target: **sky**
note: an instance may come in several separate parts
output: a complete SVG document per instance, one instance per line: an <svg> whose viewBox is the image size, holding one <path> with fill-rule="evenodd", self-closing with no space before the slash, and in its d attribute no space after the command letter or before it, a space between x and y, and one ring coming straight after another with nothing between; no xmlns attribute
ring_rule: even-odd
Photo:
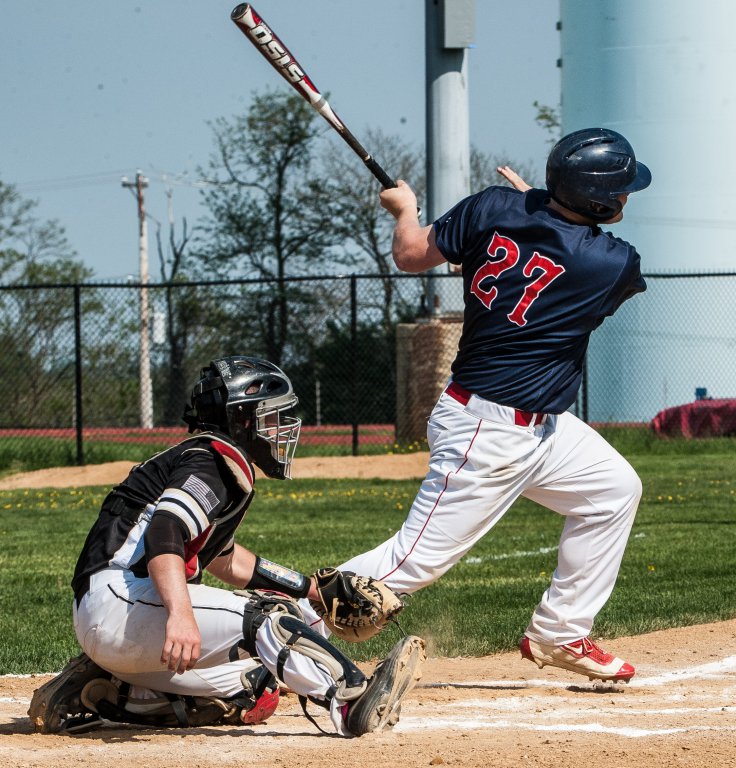
<svg viewBox="0 0 736 768"><path fill-rule="evenodd" d="M126 280L139 274L138 225L135 197L120 181L141 170L150 183L144 194L149 218L149 248L152 280L159 278L154 233L157 221L168 231L168 217L186 217L190 230L203 215L199 167L206 165L213 146L212 120L246 112L253 94L268 88L290 89L229 20L236 0L72 0L66 3L1 0L2 20L0 27L0 179L38 203L37 217L59 221L78 257L101 280ZM425 126L424 0L256 0L254 8L295 55L319 90L329 92L331 106L359 140L373 127L423 146ZM481 150L543 169L551 136L535 123L534 101L555 107L559 101L558 0L476 0L475 46L468 51L471 142ZM379 161L381 151L367 146Z"/></svg>

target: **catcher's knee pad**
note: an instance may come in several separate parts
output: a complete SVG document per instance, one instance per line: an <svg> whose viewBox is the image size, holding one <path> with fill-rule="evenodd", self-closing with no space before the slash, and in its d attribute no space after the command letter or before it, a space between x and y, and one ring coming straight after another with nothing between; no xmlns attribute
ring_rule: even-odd
<svg viewBox="0 0 736 768"><path fill-rule="evenodd" d="M290 653L296 652L312 660L328 671L334 682L326 697L328 702L334 697L344 701L355 699L363 693L367 684L366 676L344 655L327 640L309 627L300 619L283 611L271 618L271 626L276 638L283 646L277 657L277 677L283 681L283 670Z"/></svg>
<svg viewBox="0 0 736 768"><path fill-rule="evenodd" d="M252 658L257 658L255 639L257 630L263 623L268 615L274 612L278 612L293 616L303 621L303 616L296 600L284 594L258 590L236 590L235 594L247 597L243 619L243 626L244 648Z"/></svg>

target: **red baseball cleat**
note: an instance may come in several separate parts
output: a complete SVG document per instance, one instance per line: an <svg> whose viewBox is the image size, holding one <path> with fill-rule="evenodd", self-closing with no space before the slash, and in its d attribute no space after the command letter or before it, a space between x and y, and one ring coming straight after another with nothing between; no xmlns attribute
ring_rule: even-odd
<svg viewBox="0 0 736 768"><path fill-rule="evenodd" d="M539 642L525 636L519 644L522 657L534 662L539 668L549 665L569 670L586 676L591 680L601 680L619 682L628 682L635 674L635 668L612 654L606 652L587 637L577 641L559 646Z"/></svg>

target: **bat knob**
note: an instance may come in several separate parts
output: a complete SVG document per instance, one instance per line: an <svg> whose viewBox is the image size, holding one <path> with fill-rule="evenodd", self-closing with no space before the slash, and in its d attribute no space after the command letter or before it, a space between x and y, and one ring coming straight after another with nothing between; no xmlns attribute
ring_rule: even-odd
<svg viewBox="0 0 736 768"><path fill-rule="evenodd" d="M231 19L234 20L238 19L244 15L248 8L248 3L241 3L235 7L231 13Z"/></svg>

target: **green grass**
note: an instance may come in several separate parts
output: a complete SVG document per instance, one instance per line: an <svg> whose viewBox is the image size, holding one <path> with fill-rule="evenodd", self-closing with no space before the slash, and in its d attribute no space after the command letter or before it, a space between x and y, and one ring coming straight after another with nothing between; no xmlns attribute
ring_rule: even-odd
<svg viewBox="0 0 736 768"><path fill-rule="evenodd" d="M658 442L656 450L644 444L627 456L642 477L645 491L615 591L596 622L595 635L608 637L736 617L736 453L730 440ZM71 626L71 594L68 585L77 555L107 489L0 491L0 673L25 673L57 670L77 648ZM488 536L442 579L411 597L401 623L406 631L427 637L432 655L481 655L513 648L547 584L556 561L556 547L562 525L560 516L521 499ZM400 526L417 489L416 481L298 480L288 483L265 481L258 485L258 495L237 535L240 543L266 557L308 572L322 565L333 565L384 540ZM394 629L361 646L342 644L341 648L360 661L381 655L397 637Z"/></svg>

